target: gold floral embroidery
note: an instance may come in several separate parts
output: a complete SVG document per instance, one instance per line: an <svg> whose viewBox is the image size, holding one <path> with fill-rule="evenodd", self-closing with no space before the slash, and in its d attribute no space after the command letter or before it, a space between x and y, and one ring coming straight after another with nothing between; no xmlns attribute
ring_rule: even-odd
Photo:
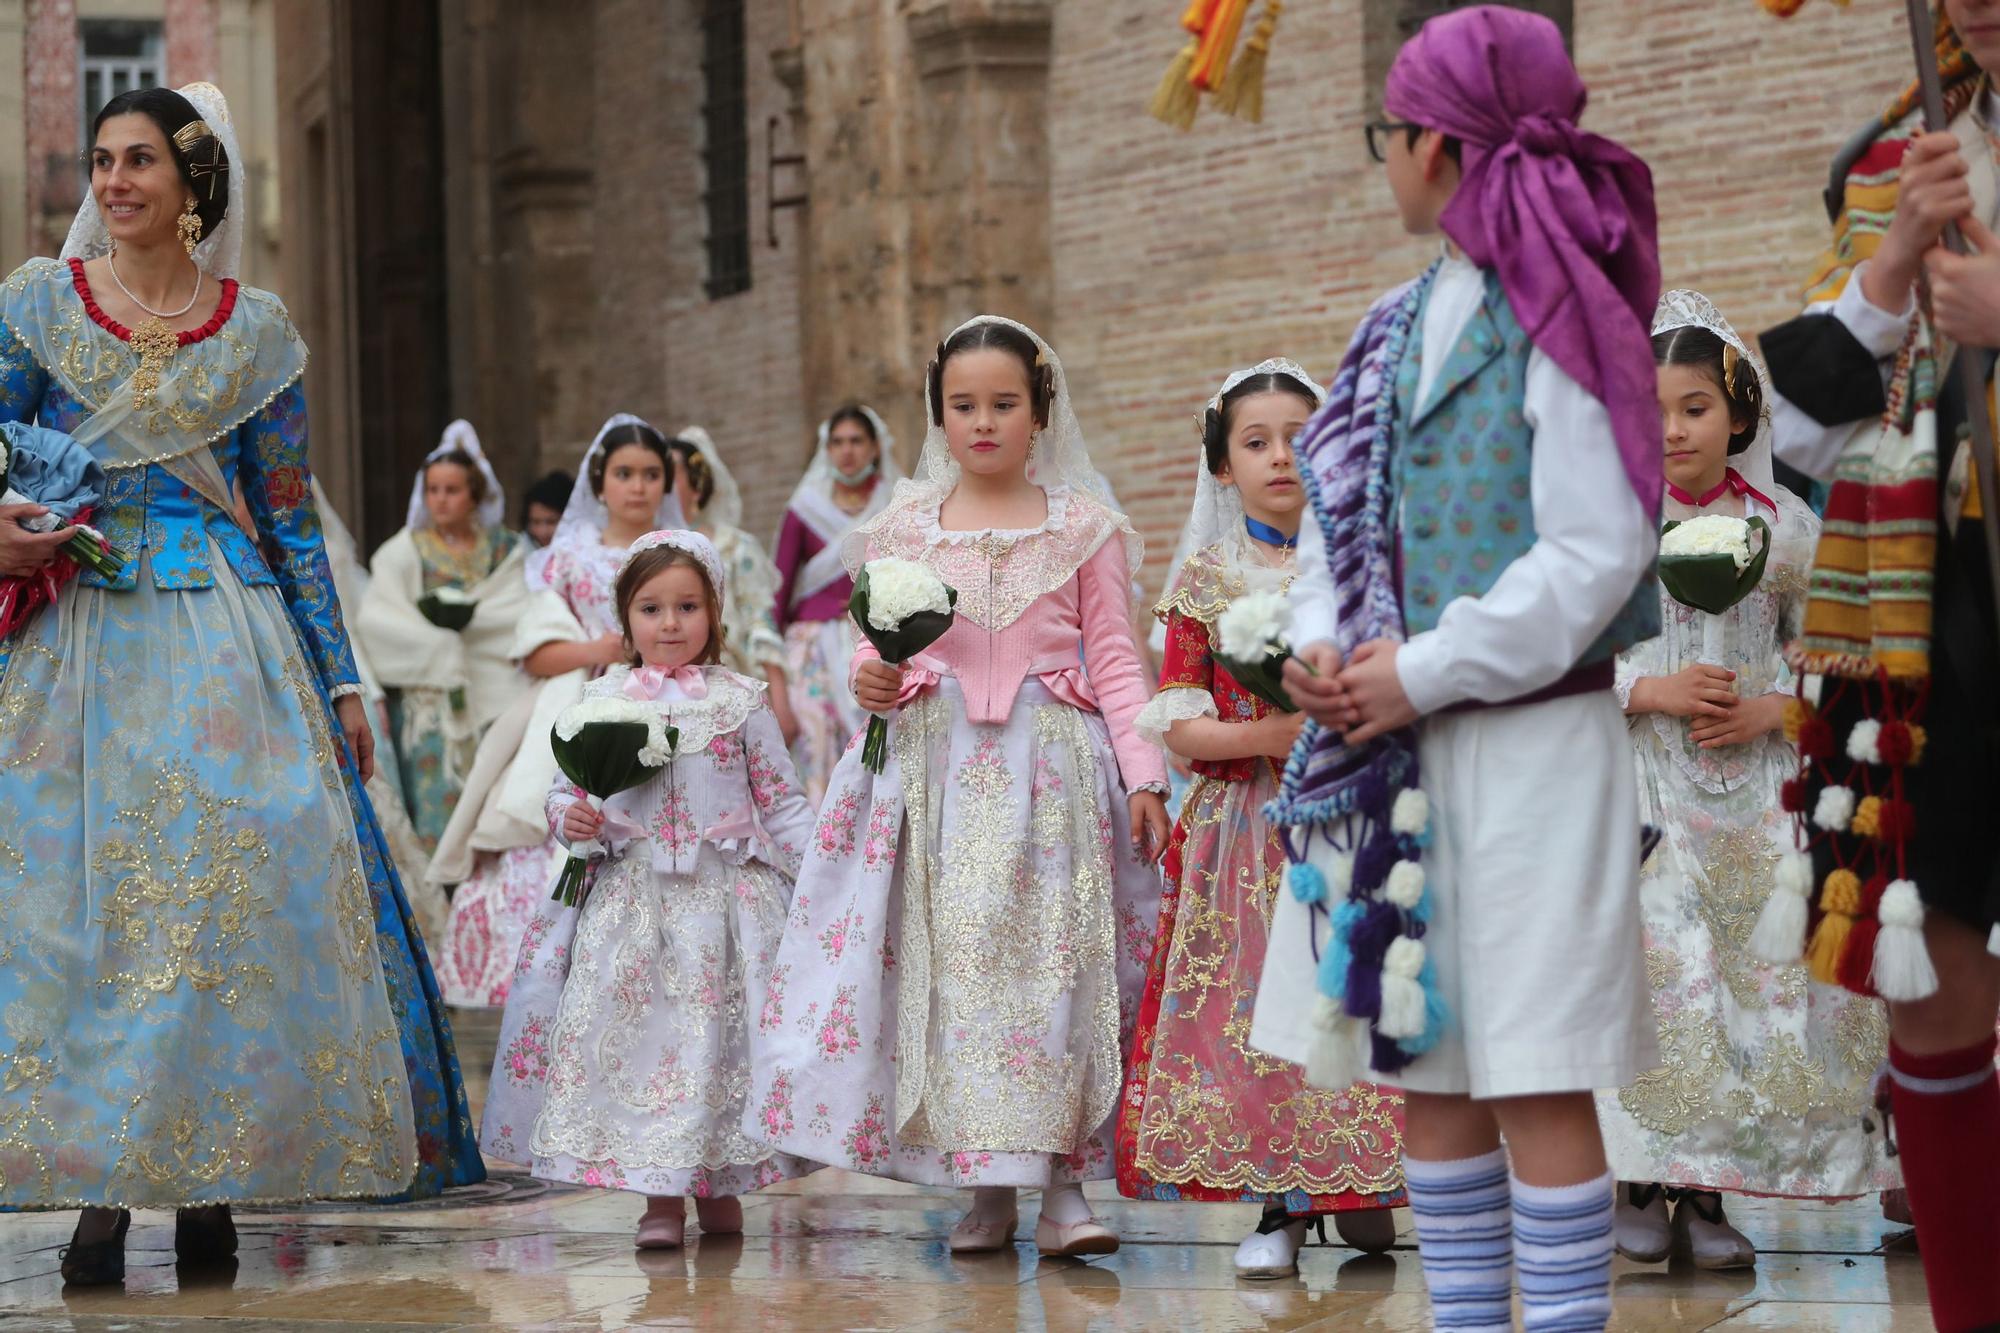
<svg viewBox="0 0 2000 1333"><path fill-rule="evenodd" d="M1808 1055L1801 1047L1796 1036L1782 1032L1767 1044L1756 1062L1744 1071L1746 1080L1758 1095L1774 1107L1781 1116L1793 1119L1802 1118L1810 1111L1825 1104L1826 1074L1824 1062Z"/></svg>
<svg viewBox="0 0 2000 1333"><path fill-rule="evenodd" d="M32 745L20 749L15 737L45 717L48 704L47 693L36 682L49 680L59 671L60 663L55 654L40 641L23 634L16 636L0 687L0 756L0 764L10 768L25 767L36 763L48 744L47 729L37 728L39 735Z"/></svg>
<svg viewBox="0 0 2000 1333"><path fill-rule="evenodd" d="M1845 1000L1834 1023L1835 1044L1842 1063L1852 1075L1871 1079L1886 1055L1889 1029L1886 1007L1878 1001L1860 997L1852 997Z"/></svg>
<svg viewBox="0 0 2000 1333"><path fill-rule="evenodd" d="M1649 991L1656 993L1678 978L1682 969L1682 964L1678 956L1670 949L1658 948L1646 948L1644 957Z"/></svg>
<svg viewBox="0 0 2000 1333"><path fill-rule="evenodd" d="M1719 1025L1696 1011L1684 1010L1659 1024L1662 1066L1641 1075L1619 1093L1620 1104L1642 1125L1665 1134L1678 1134L1712 1114L1712 1089L1727 1072L1726 1037Z"/></svg>
<svg viewBox="0 0 2000 1333"><path fill-rule="evenodd" d="M269 995L275 982L271 969L260 963L235 961L234 955L255 937L259 922L272 911L268 898L256 888L256 874L271 857L270 849L254 827L230 827L230 814L244 806L241 798L221 798L199 783L192 771L176 764L155 776L150 798L138 807L118 811L118 819L133 831L104 840L91 865L98 874L118 876L114 894L100 918L111 946L128 964L99 983L115 987L126 1007L137 1013L153 995L171 992L184 980L197 991L211 993L226 1007L234 1010L248 997ZM193 803L196 825L184 842L171 830Z"/></svg>
<svg viewBox="0 0 2000 1333"><path fill-rule="evenodd" d="M1111 829L1097 801L1100 774L1082 714L1062 704L1031 704L1030 773L1018 773L1009 759L1007 728L972 726L972 749L959 757L951 835L943 842L935 892L915 896L906 872L901 1023L916 1000L918 1069L898 1072L916 1083L912 1112L898 1133L902 1143L955 1150L1069 1152L1087 1130L1107 1118L1118 1096L1120 1019L1116 983L1116 923L1111 907ZM902 768L913 842L928 826L928 800L913 795L930 762L915 756ZM909 727L912 709L903 710L897 757L946 734L950 717L940 712L937 731ZM1062 811L1063 827L1050 822L1040 811L1047 804ZM1056 1013L1068 1013L1066 1026L1051 1026ZM929 993L920 998L907 992L919 984Z"/></svg>

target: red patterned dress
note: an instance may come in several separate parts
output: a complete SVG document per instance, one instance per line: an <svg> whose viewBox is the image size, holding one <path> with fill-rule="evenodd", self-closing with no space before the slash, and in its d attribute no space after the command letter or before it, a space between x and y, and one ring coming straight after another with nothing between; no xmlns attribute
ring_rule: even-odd
<svg viewBox="0 0 2000 1333"><path fill-rule="evenodd" d="M1277 787L1276 760L1258 757L1192 763L1196 774L1169 842L1161 909L1116 1127L1117 1178L1121 1194L1140 1199L1260 1202L1300 1214L1396 1207L1402 1203L1400 1096L1363 1082L1336 1094L1307 1086L1298 1066L1252 1049L1247 1040L1284 858L1278 837L1260 811ZM1272 711L1212 660L1211 641L1215 621L1230 600L1261 585L1283 587L1290 572L1254 567L1212 546L1190 557L1157 608L1168 632L1159 695L1140 722L1161 734L1175 721L1198 717L1250 723Z"/></svg>

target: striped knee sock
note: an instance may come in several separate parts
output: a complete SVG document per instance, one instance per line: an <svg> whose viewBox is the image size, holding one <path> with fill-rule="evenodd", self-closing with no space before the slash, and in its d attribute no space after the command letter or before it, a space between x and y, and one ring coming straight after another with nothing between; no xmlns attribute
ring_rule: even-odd
<svg viewBox="0 0 2000 1333"><path fill-rule="evenodd" d="M1512 1180L1514 1242L1522 1299L1524 1328L1533 1332L1603 1330L1611 1314L1610 1271L1613 1254L1614 1177L1608 1172L1597 1179L1567 1186L1539 1187Z"/></svg>
<svg viewBox="0 0 2000 1333"><path fill-rule="evenodd" d="M1507 1159L1502 1149L1478 1157L1447 1161L1423 1161L1405 1156L1405 1179L1436 1329L1445 1330L1512 1330L1513 1238Z"/></svg>

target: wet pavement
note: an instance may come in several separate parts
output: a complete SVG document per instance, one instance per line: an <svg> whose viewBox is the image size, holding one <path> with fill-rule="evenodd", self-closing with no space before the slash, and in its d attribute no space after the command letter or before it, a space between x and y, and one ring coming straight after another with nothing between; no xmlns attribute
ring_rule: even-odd
<svg viewBox="0 0 2000 1333"><path fill-rule="evenodd" d="M487 1184L426 1205L238 1212L242 1249L233 1267L176 1270L171 1212L135 1215L124 1288L64 1289L56 1258L74 1223L74 1214L0 1217L0 1330L216 1329L223 1333L277 1330L695 1328L785 1330L1419 1330L1428 1326L1421 1277L1406 1213L1397 1250L1376 1258L1334 1245L1305 1250L1298 1279L1256 1283L1236 1280L1230 1260L1256 1209L1237 1205L1136 1203L1119 1199L1108 1183L1092 1187L1099 1211L1125 1238L1119 1254L1089 1261L1040 1261L1032 1244L1036 1196L1023 1194L1020 1239L1011 1253L952 1259L943 1242L963 1206L958 1196L831 1171L746 1199L744 1235L703 1237L691 1216L683 1251L636 1253L630 1239L643 1202L633 1195L550 1186L502 1166ZM1873 1199L1831 1205L1732 1199L1731 1216L1761 1251L1755 1271L1714 1274L1676 1265L1616 1267L1614 1330L1802 1329L1865 1333L1930 1329L1920 1268L1902 1228L1882 1220ZM468 1014L456 1020L475 1095L482 1089L493 1041L493 1020Z"/></svg>

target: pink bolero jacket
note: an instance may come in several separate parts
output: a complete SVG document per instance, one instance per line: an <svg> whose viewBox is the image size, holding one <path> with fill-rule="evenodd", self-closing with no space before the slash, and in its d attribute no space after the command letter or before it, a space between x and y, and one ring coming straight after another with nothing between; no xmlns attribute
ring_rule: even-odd
<svg viewBox="0 0 2000 1333"><path fill-rule="evenodd" d="M1032 675L1062 701L1104 717L1127 792L1149 787L1166 790L1163 752L1136 732L1132 723L1152 695L1131 630L1130 596L1139 540L1123 517L1091 497L1061 486L1047 488L1048 517L1038 528L1019 531L945 532L939 526L937 504L893 506L861 529L868 559L895 557L921 561L958 592L955 623L932 647L907 663L903 698L908 699L950 674L962 687L969 721L982 724L1005 723L1022 682ZM879 655L863 637L849 673Z"/></svg>

